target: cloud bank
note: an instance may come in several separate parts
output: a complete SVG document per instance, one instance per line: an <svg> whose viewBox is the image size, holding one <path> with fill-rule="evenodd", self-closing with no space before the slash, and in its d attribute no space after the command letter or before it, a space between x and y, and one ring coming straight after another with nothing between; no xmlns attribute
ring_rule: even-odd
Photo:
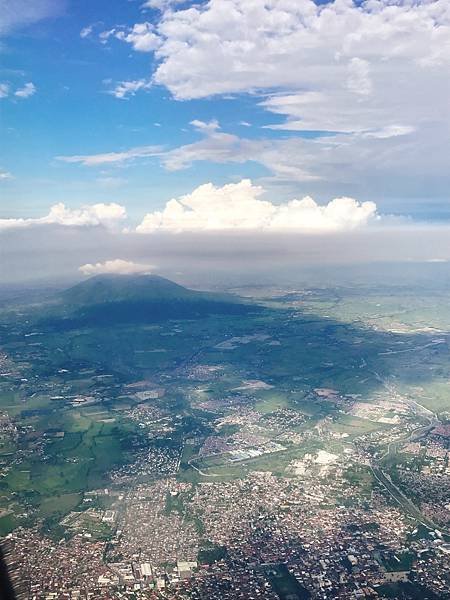
<svg viewBox="0 0 450 600"><path fill-rule="evenodd" d="M149 212L135 231L139 233L151 233L157 231L175 232L216 230L221 231L233 230L282 231L302 232L306 233L346 231L361 227L376 218L376 205L372 202L358 202L351 198L335 198L324 206L320 206L310 196L278 205L260 198L264 190L259 186L255 186L247 178L238 183L216 187L210 183L199 186L191 193L169 201L162 211Z"/></svg>
<svg viewBox="0 0 450 600"><path fill-rule="evenodd" d="M363 227L369 223L378 219L375 202L359 202L353 198L343 197L333 199L325 205L319 205L310 196L278 204L260 198L265 190L248 179L244 179L239 182L218 187L210 183L201 185L188 194L168 201L162 210L147 213L136 229L136 233L173 232L230 231L256 231L260 232L279 231L288 231L302 233L349 231ZM77 209L68 208L62 203L52 206L47 216L36 218L12 218L0 219L0 230L49 225L80 227L102 226L108 229L117 230L123 225L127 216L125 207L116 203L85 205Z"/></svg>

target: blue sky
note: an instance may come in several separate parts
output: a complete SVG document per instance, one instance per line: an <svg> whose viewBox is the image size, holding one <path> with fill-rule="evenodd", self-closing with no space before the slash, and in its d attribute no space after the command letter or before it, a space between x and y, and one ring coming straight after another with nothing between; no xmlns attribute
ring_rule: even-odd
<svg viewBox="0 0 450 600"><path fill-rule="evenodd" d="M325 232L353 231L367 226L445 224L449 221L450 142L450 6L447 0L331 0L323 3L310 0L217 0L202 1L158 0L0 0L0 106L1 118L0 177L0 224L2 228L49 226L111 226L141 233L217 230Z"/></svg>
<svg viewBox="0 0 450 600"><path fill-rule="evenodd" d="M0 164L2 169L14 176L3 185L1 217L22 217L43 215L51 204L62 201L75 207L87 203L116 201L125 202L131 216L141 216L143 210L159 205L171 197L185 193L208 180L220 184L246 177L262 177L268 170L259 164L230 165L200 164L186 171L167 172L155 158L121 168L81 169L56 161L54 157L62 155L102 153L146 145L160 145L167 149L194 142L200 138L189 122L200 118L206 121L218 119L226 131L254 138L260 135L260 127L272 120L253 98L223 99L219 97L188 101L176 101L167 89L157 86L122 101L107 93L112 85L105 81L138 80L150 76L154 59L147 53L134 52L126 45L116 40L105 45L92 38L82 39L79 31L94 22L99 32L120 24L133 24L143 19L157 22L161 11L151 10L142 13L139 2L114 1L70 2L55 11L58 16L13 31L3 41L1 79L13 88L19 87L29 80L36 86L36 94L25 100L14 98L3 99L1 106L2 139ZM240 125L240 121L253 122L255 127ZM272 136L269 130L263 135Z"/></svg>

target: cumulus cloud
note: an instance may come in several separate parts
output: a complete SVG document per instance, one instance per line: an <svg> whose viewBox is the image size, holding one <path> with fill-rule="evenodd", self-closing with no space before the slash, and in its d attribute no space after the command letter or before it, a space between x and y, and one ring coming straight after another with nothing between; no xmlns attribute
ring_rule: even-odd
<svg viewBox="0 0 450 600"><path fill-rule="evenodd" d="M56 156L56 160L68 163L79 163L85 166L93 167L106 164L115 164L127 162L137 158L144 158L158 156L160 155L162 150L160 146L142 146L129 149L129 150L121 152L113 152L88 155Z"/></svg>
<svg viewBox="0 0 450 600"><path fill-rule="evenodd" d="M153 52L161 45L161 39L155 31L154 26L148 22L144 22L142 23L138 23L130 27L119 27L104 31L99 34L100 42L105 43L111 38L115 38L131 45L134 50L138 52Z"/></svg>
<svg viewBox="0 0 450 600"><path fill-rule="evenodd" d="M90 205L85 205L78 209L71 209L67 207L62 203L58 203L52 207L46 216L38 218L12 218L0 219L0 230L22 228L43 225L54 225L78 227L91 226L103 226L109 228L114 228L126 218L126 211L123 206L113 203L107 204L101 203Z"/></svg>
<svg viewBox="0 0 450 600"><path fill-rule="evenodd" d="M25 99L30 97L36 93L36 87L32 82L28 82L21 88L16 91L14 95L20 98Z"/></svg>
<svg viewBox="0 0 450 600"><path fill-rule="evenodd" d="M116 274L120 275L139 274L147 274L152 272L156 268L152 265L138 263L121 259L115 259L113 260L108 260L104 262L98 262L94 264L88 263L79 267L79 271L88 276L103 274Z"/></svg>
<svg viewBox="0 0 450 600"><path fill-rule="evenodd" d="M162 211L149 212L135 231L139 233L151 233L157 231L179 232L200 231L252 230L260 231L329 232L352 230L365 225L376 216L376 205L372 202L358 202L351 198L335 198L324 206L319 206L310 196L299 200L295 199L277 206L271 202L260 198L264 191L261 187L253 185L247 178L238 183L217 187L210 183L199 186L191 193L169 201Z"/></svg>
<svg viewBox="0 0 450 600"><path fill-rule="evenodd" d="M118 32L116 37L132 45L133 49L140 52L150 52L156 50L160 44L160 38L154 31L153 24L147 22L135 24L128 32Z"/></svg>
<svg viewBox="0 0 450 600"><path fill-rule="evenodd" d="M10 172L4 171L0 169L0 181L9 180L9 179L13 179L13 175Z"/></svg>
<svg viewBox="0 0 450 600"><path fill-rule="evenodd" d="M168 87L177 98L185 99L205 97L210 95L258 90L317 90L334 98L342 92L347 100L351 98L346 92L368 95L373 90L376 96L370 108L382 101L380 113L385 112L392 100L412 85L418 89L418 77L432 78L436 83L447 69L450 61L450 8L447 0L392 2L385 0L372 0L363 2L334 0L322 5L311 0L273 0L265 3L246 0L211 0L203 4L166 13L157 28L162 44L157 53L160 63L155 73L155 81ZM423 97L410 102L417 107L417 102L422 103ZM423 69L424 65L433 68L431 73Z"/></svg>

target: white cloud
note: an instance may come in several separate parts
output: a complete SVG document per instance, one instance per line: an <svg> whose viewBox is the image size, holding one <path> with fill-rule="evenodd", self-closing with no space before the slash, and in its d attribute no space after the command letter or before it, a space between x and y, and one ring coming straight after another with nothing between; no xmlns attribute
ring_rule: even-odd
<svg viewBox="0 0 450 600"><path fill-rule="evenodd" d="M357 180L363 185L363 174L372 170L371 159L391 165L384 176L393 178L406 168L411 172L420 172L434 189L437 170L430 157L438 155L442 173L449 173L448 137L450 133L450 112L447 105L450 92L450 4L447 0L334 0L320 4L312 0L216 0L167 9L167 2L157 0L146 5L163 9L160 20L154 27L144 23L120 33L120 38L134 45L136 40L124 39L134 31L137 39L149 32L152 38L146 49L155 51L157 66L153 74L153 81L168 88L175 98L182 100L240 93L262 94L261 107L278 118L269 126L274 130L326 132L327 140L305 139L297 141L295 157L282 154L295 144L271 137L249 144L218 133L199 145L174 152L165 162L169 168L180 168L187 153L206 157L206 143L213 151L212 160L223 159L223 145L237 145L264 157L263 164L284 177L304 180L310 177L333 180L334 169L321 168L320 159L341 166L335 171L341 179L345 171L350 184Z"/></svg>
<svg viewBox="0 0 450 600"><path fill-rule="evenodd" d="M160 155L162 163L169 170L174 171L187 168L197 161L207 161L219 163L243 163L250 161L259 163L267 169L272 179L294 182L309 182L315 185L320 182L326 193L335 193L336 185L342 184L341 193L348 194L343 186L367 186L368 178L375 178L377 190L382 185L392 185L397 181L405 183L404 173L408 168L411 172L410 178L416 173L423 177L424 171L434 177L450 170L450 155L446 150L448 142L436 126L426 132L420 144L417 143L416 128L399 124L361 132L328 135L312 138L291 136L285 139L245 138L221 131L216 121L200 125L194 120L194 125L202 136L199 141L181 146Z"/></svg>
<svg viewBox="0 0 450 600"><path fill-rule="evenodd" d="M10 89L10 87L8 83L0 83L0 99L8 97Z"/></svg>
<svg viewBox="0 0 450 600"><path fill-rule="evenodd" d="M108 36L113 35L118 39L127 43L131 44L134 50L140 52L150 52L154 51L159 47L161 40L159 36L155 33L153 25L147 22L135 24L132 28L122 29L117 29L107 32Z"/></svg>
<svg viewBox="0 0 450 600"><path fill-rule="evenodd" d="M201 120L195 119L191 121L190 120L190 124L199 131L209 133L213 133L221 128L219 123L216 119L206 122Z"/></svg>
<svg viewBox="0 0 450 600"><path fill-rule="evenodd" d="M126 99L130 96L134 96L138 91L144 90L148 90L152 85L151 81L144 79L129 81L123 81L117 84L115 88L108 93L113 95L119 99Z"/></svg>
<svg viewBox="0 0 450 600"><path fill-rule="evenodd" d="M211 0L206 3L165 14L157 29L163 43L157 54L161 62L155 74L156 80L170 89L176 97L186 99L218 94L259 90L318 90L328 93L346 89L349 69L360 79L367 79L370 63L376 85L379 77L381 84L387 78L394 84L391 90L381 86L378 96L395 94L411 73L420 76L425 63L436 71L431 75L435 79L447 69L450 57L450 7L447 0L409 1L367 0L361 3L350 0L336 0L320 5L311 0L271 0L265 3L254 0Z"/></svg>
<svg viewBox="0 0 450 600"><path fill-rule="evenodd" d="M126 211L124 207L115 203L106 204L101 203L90 205L85 205L78 209L71 209L67 207L61 202L52 206L48 215L38 218L17 219L13 218L0 219L0 230L11 229L43 225L54 225L79 227L90 226L102 226L115 229L126 217Z"/></svg>
<svg viewBox="0 0 450 600"><path fill-rule="evenodd" d="M13 179L13 175L10 173L6 171L0 170L0 181L9 180L9 179Z"/></svg>
<svg viewBox="0 0 450 600"><path fill-rule="evenodd" d="M367 189L369 177L378 182L374 189L398 196L391 188L403 182L409 194L414 186L405 182L404 172L416 174L422 193L429 197L429 189L437 190L436 177L441 181L440 194L450 171L448 144L450 132L450 112L447 107L450 94L450 4L447 0L333 0L320 4L312 0L211 0L194 4L148 0L143 7L161 9L161 16L157 24L139 23L130 28L118 27L104 33L105 39L114 36L140 51L154 51L157 61L152 82L166 87L175 98L182 100L243 93L261 97L260 106L273 116L273 123L265 126L275 131L322 132L326 137L307 137L243 139L219 130L218 126L202 127L199 121L192 122L205 137L201 141L170 150L162 159L165 167L171 170L185 168L197 160L210 160L217 163L257 161L279 180L329 182L327 192L347 183L351 189Z"/></svg>
<svg viewBox="0 0 450 600"><path fill-rule="evenodd" d="M266 167L276 178L294 181L314 181L322 177L318 173L318 164L322 170L329 160L330 156L319 156L320 142L317 142L317 151L313 152L309 147L310 141L299 138L283 140L251 139L242 138L221 131L216 120L206 124L199 121L191 122L204 137L199 141L179 147L162 154L161 159L166 169L170 171L175 171L187 168L197 161L207 161L219 163L244 163L250 161L258 162Z"/></svg>
<svg viewBox="0 0 450 600"><path fill-rule="evenodd" d="M230 134L221 131L217 121L204 122L199 120L194 120L190 122L200 134L204 136L202 140L176 148L163 154L162 159L163 164L168 170L175 171L189 167L195 161L210 161L219 163L234 162L244 162L250 159L250 154L244 147L243 141L237 136Z"/></svg>
<svg viewBox="0 0 450 600"><path fill-rule="evenodd" d="M93 167L106 164L118 164L127 162L137 158L144 158L157 156L161 155L162 150L160 146L142 146L129 149L129 150L121 152L113 152L90 155L56 156L56 159L63 162L70 163L79 163L85 166Z"/></svg>
<svg viewBox="0 0 450 600"><path fill-rule="evenodd" d="M363 226L376 217L376 205L372 202L358 202L351 198L335 198L322 207L309 197L276 205L260 198L264 191L261 187L253 185L250 180L246 179L238 183L217 187L210 183L199 186L192 193L168 201L163 210L147 214L135 231L142 234L158 231L178 232L197 231L251 230L260 231L285 231L315 233L331 232L352 230Z"/></svg>
<svg viewBox="0 0 450 600"><path fill-rule="evenodd" d="M14 95L17 97L25 99L30 97L36 93L36 89L35 85L31 82L28 82L21 88L16 91Z"/></svg>
<svg viewBox="0 0 450 600"><path fill-rule="evenodd" d="M139 274L147 274L152 272L155 268L153 265L137 263L121 259L116 259L112 260L108 260L102 263L98 262L94 264L88 263L79 267L79 270L85 275L90 276L102 274L116 274L120 275Z"/></svg>

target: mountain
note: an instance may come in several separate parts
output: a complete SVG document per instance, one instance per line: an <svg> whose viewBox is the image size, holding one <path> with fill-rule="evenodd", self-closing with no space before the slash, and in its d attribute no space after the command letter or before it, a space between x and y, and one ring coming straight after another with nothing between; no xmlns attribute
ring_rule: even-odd
<svg viewBox="0 0 450 600"><path fill-rule="evenodd" d="M105 326L117 323L142 323L173 319L187 319L200 318L214 314L245 314L258 308L244 300L230 295L205 292L191 290L162 277L151 275L98 275L78 284L61 293L53 313L49 317L50 324L60 327L97 326Z"/></svg>
<svg viewBox="0 0 450 600"><path fill-rule="evenodd" d="M199 299L208 295L203 292L193 291L162 277L154 275L97 275L62 292L62 298L65 303L74 306L117 303L122 302L136 302L164 300L188 300Z"/></svg>

